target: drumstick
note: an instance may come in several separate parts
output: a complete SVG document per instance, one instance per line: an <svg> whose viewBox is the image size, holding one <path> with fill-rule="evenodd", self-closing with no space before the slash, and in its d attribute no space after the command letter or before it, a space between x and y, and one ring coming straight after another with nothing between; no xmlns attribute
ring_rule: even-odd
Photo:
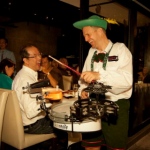
<svg viewBox="0 0 150 150"><path fill-rule="evenodd" d="M63 63L49 55L47 56L51 58L60 64L66 67L74 72L78 75L80 76L82 74L80 73L67 65Z"/></svg>

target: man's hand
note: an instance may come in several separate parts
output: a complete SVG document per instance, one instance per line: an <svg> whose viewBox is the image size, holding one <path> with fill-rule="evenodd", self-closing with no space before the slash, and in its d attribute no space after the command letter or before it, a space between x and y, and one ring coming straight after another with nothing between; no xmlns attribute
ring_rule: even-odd
<svg viewBox="0 0 150 150"><path fill-rule="evenodd" d="M41 69L42 72L46 74L48 73L47 69L46 68L42 66Z"/></svg>
<svg viewBox="0 0 150 150"><path fill-rule="evenodd" d="M82 78L85 82L90 83L94 80L99 80L100 78L100 76L99 72L95 72L87 71L85 73L84 71L81 75L81 80Z"/></svg>
<svg viewBox="0 0 150 150"><path fill-rule="evenodd" d="M82 91L81 94L81 99L85 99L89 97L89 96L88 92Z"/></svg>

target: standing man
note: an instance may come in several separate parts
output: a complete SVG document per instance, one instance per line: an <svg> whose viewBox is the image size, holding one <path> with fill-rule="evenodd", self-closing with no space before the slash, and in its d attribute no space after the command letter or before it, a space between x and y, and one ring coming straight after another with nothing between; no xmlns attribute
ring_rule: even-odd
<svg viewBox="0 0 150 150"><path fill-rule="evenodd" d="M40 103L36 101L37 94L30 94L23 91L23 87L26 87L28 83L29 85L34 83L38 81L38 71L40 70L41 66L41 62L42 56L39 50L35 45L31 44L27 44L20 50L20 54L22 62L23 63L22 68L17 74L14 79L12 86L12 89L15 90L18 98L21 110L24 128L24 132L26 133L35 134L47 134L55 132L57 136L58 142L58 146L66 146L67 133L66 133L59 131L53 129L52 122L46 114L46 112L41 109L41 107ZM46 148L51 143L48 141L43 143L43 147L45 144ZM48 109L52 104L49 102L45 104ZM61 142L62 138L65 141Z"/></svg>
<svg viewBox="0 0 150 150"><path fill-rule="evenodd" d="M107 38L106 33L107 25L107 21L103 19L96 15L93 15L87 19L81 20L74 23L73 26L78 29L82 30L85 41L91 45L89 52L84 65L80 79L80 85L79 92L82 99L88 98L88 93L83 90L88 86L89 82L90 83L94 80L110 86L113 88L105 94L105 99L115 102L119 107L117 123L115 124L110 124L107 122L102 121L102 131L91 133L87 133L83 134L82 146L87 150L100 150L102 145L106 145L108 150L125 150L127 142L128 136L129 107L130 105L129 98L131 97L132 89L133 76L132 71L132 56L128 48L122 43L113 43Z"/></svg>
<svg viewBox="0 0 150 150"><path fill-rule="evenodd" d="M6 58L11 59L16 65L16 60L13 52L9 50L7 50L8 40L5 38L0 38L0 62L3 61L1 60Z"/></svg>

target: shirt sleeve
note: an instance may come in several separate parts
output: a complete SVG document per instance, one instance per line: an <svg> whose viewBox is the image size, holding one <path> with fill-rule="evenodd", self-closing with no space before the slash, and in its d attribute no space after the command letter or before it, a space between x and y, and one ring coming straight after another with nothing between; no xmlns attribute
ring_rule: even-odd
<svg viewBox="0 0 150 150"><path fill-rule="evenodd" d="M113 48L115 50L111 53L110 54L111 56L116 55L118 56L118 61L107 61L106 70L105 70L102 68L101 68L98 70L100 74L100 78L99 82L106 83L104 84L109 85L113 87L110 91L115 94L118 94L124 92L128 90L132 87L133 79L132 62L132 56L130 52L127 47L123 44L115 44Z"/></svg>
<svg viewBox="0 0 150 150"><path fill-rule="evenodd" d="M37 116L40 112L41 114L40 104L41 103L36 100L36 96L39 94L31 94L25 92L25 90L24 92L22 88L27 86L27 83L32 84L33 82L33 80L27 79L29 80L22 78L20 78L20 80L19 78L15 84L13 84L13 88L12 86L13 90L14 90L18 93L17 94L19 101L20 106L22 110L23 111L24 111L27 117L28 118L30 119Z"/></svg>

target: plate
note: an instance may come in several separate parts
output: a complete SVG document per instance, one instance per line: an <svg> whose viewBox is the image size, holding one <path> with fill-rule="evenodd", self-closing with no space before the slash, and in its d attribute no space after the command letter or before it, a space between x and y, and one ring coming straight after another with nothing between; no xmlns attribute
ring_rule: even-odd
<svg viewBox="0 0 150 150"><path fill-rule="evenodd" d="M63 96L66 98L73 98L74 96L74 91L72 90L67 91L63 92Z"/></svg>

